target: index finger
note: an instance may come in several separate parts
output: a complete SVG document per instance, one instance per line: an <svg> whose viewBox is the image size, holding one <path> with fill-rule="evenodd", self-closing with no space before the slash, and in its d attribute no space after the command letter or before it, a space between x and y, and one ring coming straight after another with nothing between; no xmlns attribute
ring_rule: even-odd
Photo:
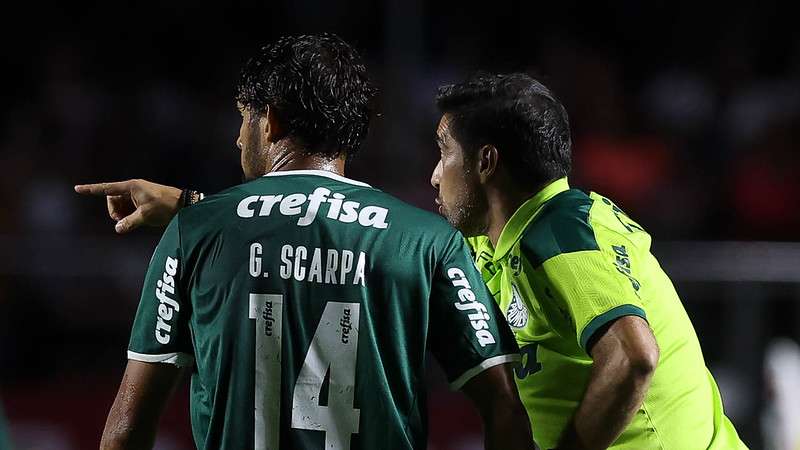
<svg viewBox="0 0 800 450"><path fill-rule="evenodd" d="M79 194L100 195L117 195L128 194L130 191L130 181L121 181L119 182L110 182L89 184L77 185L74 186L74 190Z"/></svg>

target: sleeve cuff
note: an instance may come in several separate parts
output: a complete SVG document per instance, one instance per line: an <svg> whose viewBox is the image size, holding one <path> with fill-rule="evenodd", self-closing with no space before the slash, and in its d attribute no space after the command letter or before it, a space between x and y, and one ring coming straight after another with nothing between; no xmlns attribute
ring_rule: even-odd
<svg viewBox="0 0 800 450"><path fill-rule="evenodd" d="M172 364L181 367L185 367L192 366L194 362L194 357L188 354L179 352L175 353L159 354L145 354L128 351L126 357L130 360L152 363L159 363Z"/></svg>
<svg viewBox="0 0 800 450"><path fill-rule="evenodd" d="M637 316L647 320L645 311L639 307L630 304L626 304L615 307L608 311L592 319L584 328L580 336L580 347L585 350L588 343L596 332L605 325L614 320L624 316Z"/></svg>
<svg viewBox="0 0 800 450"><path fill-rule="evenodd" d="M513 354L510 354L493 357L483 361L478 365L466 371L454 381L450 384L450 388L454 390L459 390L470 380L482 372L492 367L502 364L521 361L521 355L517 353Z"/></svg>

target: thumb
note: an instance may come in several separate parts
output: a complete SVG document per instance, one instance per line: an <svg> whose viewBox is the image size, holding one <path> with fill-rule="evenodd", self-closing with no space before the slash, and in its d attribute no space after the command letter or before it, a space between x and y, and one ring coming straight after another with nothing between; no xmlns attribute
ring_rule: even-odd
<svg viewBox="0 0 800 450"><path fill-rule="evenodd" d="M141 208L137 208L134 212L118 221L115 226L115 231L119 234L124 234L129 232L137 228L143 224L143 216Z"/></svg>

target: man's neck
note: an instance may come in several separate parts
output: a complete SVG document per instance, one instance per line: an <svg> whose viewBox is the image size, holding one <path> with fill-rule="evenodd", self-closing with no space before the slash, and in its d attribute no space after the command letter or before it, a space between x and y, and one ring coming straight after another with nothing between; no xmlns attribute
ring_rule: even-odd
<svg viewBox="0 0 800 450"><path fill-rule="evenodd" d="M300 150L287 150L278 155L269 172L273 172L295 170L320 170L327 171L344 176L345 168L345 157L331 159L320 155L310 154Z"/></svg>
<svg viewBox="0 0 800 450"><path fill-rule="evenodd" d="M487 190L488 209L487 214L487 234L494 247L496 247L500 236L506 224L523 203L529 199L541 189L540 187L532 191L522 190L522 191L512 188L491 188Z"/></svg>

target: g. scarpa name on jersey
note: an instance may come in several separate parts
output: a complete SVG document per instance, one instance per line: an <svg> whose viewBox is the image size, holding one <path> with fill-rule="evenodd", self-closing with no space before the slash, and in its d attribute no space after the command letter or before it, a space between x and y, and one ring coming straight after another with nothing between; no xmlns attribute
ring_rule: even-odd
<svg viewBox="0 0 800 450"><path fill-rule="evenodd" d="M365 286L367 263L367 254L362 251L357 252L345 249L322 248L290 245L286 244L281 247L280 256L279 275L282 279L327 284L349 284ZM269 272L265 270L263 259L264 248L262 244L255 242L250 244L249 253L249 273L253 278L269 277Z"/></svg>
<svg viewBox="0 0 800 450"><path fill-rule="evenodd" d="M302 215L297 222L297 226L307 226L314 222L317 217L321 205L327 204L328 208L325 217L345 223L357 223L365 227L371 227L379 229L386 229L390 225L387 221L388 209L372 205L362 206L359 202L351 201L345 201L346 196L340 193L334 193L325 187L318 187L310 194L297 193L285 195L254 195L246 197L240 201L237 207L237 216L244 218L248 218L269 216L277 204L279 213L286 216Z"/></svg>

